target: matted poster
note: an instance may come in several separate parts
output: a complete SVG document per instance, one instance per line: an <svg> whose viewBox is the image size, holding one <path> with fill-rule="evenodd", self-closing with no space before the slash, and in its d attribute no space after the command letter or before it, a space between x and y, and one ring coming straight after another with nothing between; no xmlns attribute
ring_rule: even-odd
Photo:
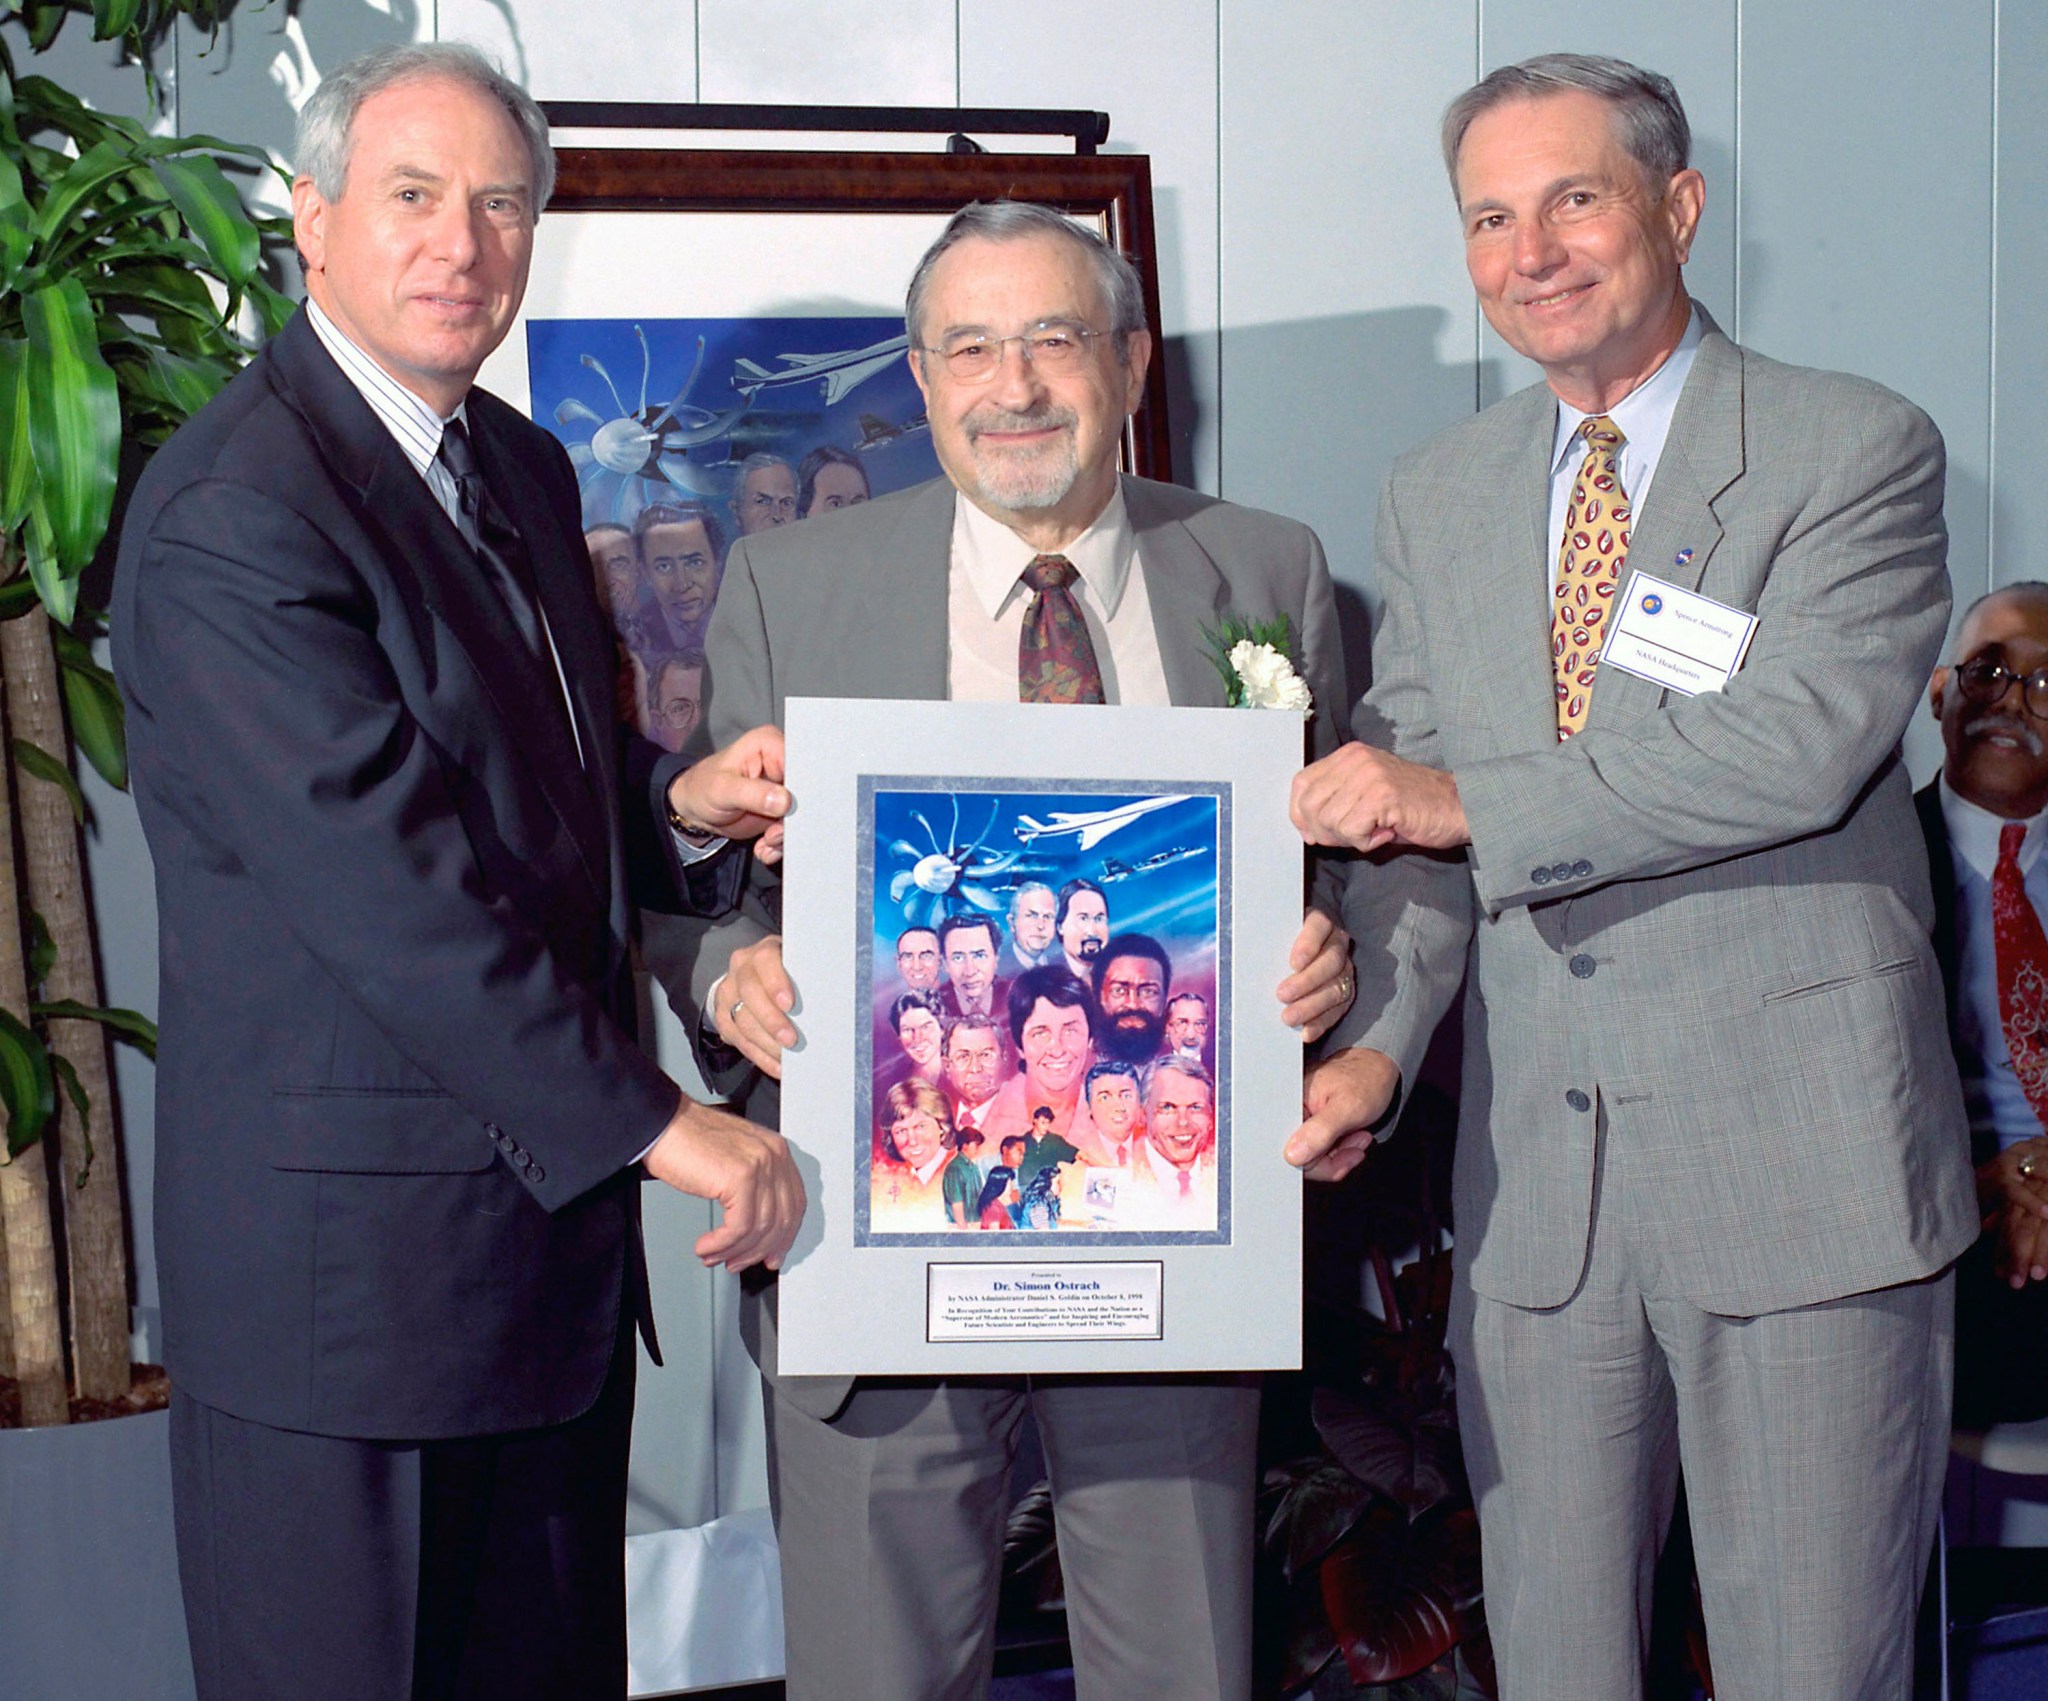
<svg viewBox="0 0 2048 1701"><path fill-rule="evenodd" d="M811 1209L780 1283L779 1366L788 1374L1281 1368L1299 1361L1299 1177L1279 1155L1300 1114L1301 1046L1274 996L1301 916L1302 848L1286 817L1288 785L1303 756L1300 717L1250 710L791 700L787 728L793 794L784 893L784 957L800 994L801 1045L785 1057L783 1130L816 1169Z"/></svg>

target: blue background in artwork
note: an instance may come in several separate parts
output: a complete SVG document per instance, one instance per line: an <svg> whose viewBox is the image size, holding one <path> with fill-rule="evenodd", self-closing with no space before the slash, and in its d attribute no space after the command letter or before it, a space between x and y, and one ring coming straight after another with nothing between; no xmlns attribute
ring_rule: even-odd
<svg viewBox="0 0 2048 1701"><path fill-rule="evenodd" d="M1191 945L1213 961L1217 923L1217 798L1198 792L1182 802L1139 816L1082 852L1073 836L1039 838L1023 848L1026 861L1050 864L1049 871L1032 875L1056 890L1066 879L1081 877L1103 885L1112 933L1137 931L1155 936L1177 959ZM919 855L980 838L985 856L1019 849L1013 827L1022 814L1047 822L1052 812L1094 812L1137 801L1158 793L1082 791L920 793L877 788L875 795L875 937L891 951L905 920L887 893L891 877L915 859L892 848L898 841L915 847ZM1144 856L1193 843L1205 846L1204 854L1119 880L1103 881L1106 858L1133 868ZM994 890L1005 923L1010 888ZM993 804L995 828L984 835ZM956 833L954 796L960 799Z"/></svg>
<svg viewBox="0 0 2048 1701"><path fill-rule="evenodd" d="M772 373L784 370L780 355L851 352L903 335L902 320L886 316L744 319L529 319L526 324L532 416L568 446L587 445L596 425L585 417L559 422L555 410L572 398L608 421L627 411L665 407L692 372L698 336L705 339L705 359L678 415L685 424L711 419L737 406L742 398L732 382L737 358L746 357ZM757 450L780 455L794 465L813 447L825 444L857 452L875 495L923 481L939 471L927 431L919 429L861 451L863 414L900 428L924 415L924 402L900 353L827 406L823 381L811 380L761 390L752 407L728 432L683 451L698 484L682 493L721 503L730 493L736 463ZM606 472L583 478L585 526L608 520L629 524L642 506L671 494L664 482ZM601 364L611 381L584 363L586 354ZM635 326L646 336L644 354Z"/></svg>

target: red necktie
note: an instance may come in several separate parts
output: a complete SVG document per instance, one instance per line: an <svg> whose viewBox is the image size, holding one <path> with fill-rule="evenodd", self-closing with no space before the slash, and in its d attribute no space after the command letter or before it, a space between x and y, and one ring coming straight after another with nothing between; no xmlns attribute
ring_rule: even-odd
<svg viewBox="0 0 2048 1701"><path fill-rule="evenodd" d="M1191 1196L1192 1187L1191 1172L1185 1168L1178 1172L1179 1188L1179 1195L1184 1198Z"/></svg>
<svg viewBox="0 0 2048 1701"><path fill-rule="evenodd" d="M1102 704L1105 698L1099 666L1084 616L1070 588L1080 575L1063 555L1038 555L1028 564L1021 577L1033 594L1020 632L1019 699L1026 702Z"/></svg>
<svg viewBox="0 0 2048 1701"><path fill-rule="evenodd" d="M2048 951L2041 921L2026 892L2017 856L2026 831L2024 823L2009 823L2001 829L1999 854L1992 878L1992 910L2000 1015L2013 1069L2038 1119L2048 1128Z"/></svg>

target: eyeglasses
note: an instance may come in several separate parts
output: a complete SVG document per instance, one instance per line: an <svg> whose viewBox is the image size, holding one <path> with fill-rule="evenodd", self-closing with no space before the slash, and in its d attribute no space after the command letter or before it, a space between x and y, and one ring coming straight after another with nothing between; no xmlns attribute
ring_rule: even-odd
<svg viewBox="0 0 2048 1701"><path fill-rule="evenodd" d="M1999 662L1979 657L1956 666L1954 672L1965 699L1981 706L1990 706L2001 701L2010 687L2018 683L2025 711L2036 718L2048 720L2048 667L2023 676Z"/></svg>
<svg viewBox="0 0 2048 1701"><path fill-rule="evenodd" d="M1027 361L1043 373L1056 375L1078 369L1086 357L1090 341L1108 334L1069 320L1044 320L1017 334L1000 338L976 331L955 332L940 346L923 345L923 352L944 358L952 381L967 386L990 380L1002 366L1005 348L1011 343L1019 344Z"/></svg>

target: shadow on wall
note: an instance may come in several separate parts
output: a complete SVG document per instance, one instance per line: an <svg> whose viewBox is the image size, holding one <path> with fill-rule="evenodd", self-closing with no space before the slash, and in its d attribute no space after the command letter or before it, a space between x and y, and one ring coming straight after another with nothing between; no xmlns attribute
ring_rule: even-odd
<svg viewBox="0 0 2048 1701"><path fill-rule="evenodd" d="M1476 377L1466 320L1440 307L1420 306L1224 330L1221 388L1224 403L1221 463L1222 493L1229 499L1300 518L1322 538L1337 585L1350 685L1355 696L1368 682L1369 619L1376 603L1371 581L1373 529L1379 486L1397 455L1474 412ZM1459 358L1445 359L1447 344Z"/></svg>
<svg viewBox="0 0 2048 1701"><path fill-rule="evenodd" d="M204 30L182 25L179 41L178 126L181 132L205 131L262 146L282 161L291 161L297 112L321 76L367 50L387 43L434 39L436 9L433 0L325 0L258 5L246 0L220 28L218 39L209 50ZM517 83L531 80L511 0L486 0L502 23L505 48L494 41L485 49Z"/></svg>

